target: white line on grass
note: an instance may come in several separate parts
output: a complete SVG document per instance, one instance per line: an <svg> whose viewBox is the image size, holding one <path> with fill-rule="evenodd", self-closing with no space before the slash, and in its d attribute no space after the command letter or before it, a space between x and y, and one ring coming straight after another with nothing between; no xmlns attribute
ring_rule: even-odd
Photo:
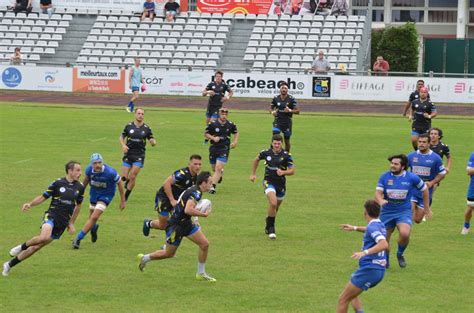
<svg viewBox="0 0 474 313"><path fill-rule="evenodd" d="M96 139L91 139L90 142L95 142L102 141L107 139L107 137L104 137Z"/></svg>
<svg viewBox="0 0 474 313"><path fill-rule="evenodd" d="M23 160L22 160L12 163L15 164L19 164L27 162L32 160L35 158L31 158Z"/></svg>

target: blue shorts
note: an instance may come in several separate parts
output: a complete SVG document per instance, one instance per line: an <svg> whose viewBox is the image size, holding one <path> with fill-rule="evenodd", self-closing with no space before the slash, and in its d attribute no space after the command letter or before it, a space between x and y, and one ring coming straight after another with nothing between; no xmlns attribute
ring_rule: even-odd
<svg viewBox="0 0 474 313"><path fill-rule="evenodd" d="M283 133L284 138L286 139L290 139L291 135L292 135L291 128L286 128L280 127L282 128L276 127L274 126L272 130L273 135L274 134L278 134Z"/></svg>
<svg viewBox="0 0 474 313"><path fill-rule="evenodd" d="M362 268L360 268L355 272L353 273L350 280L352 284L361 289L366 291L370 288L374 287L381 282L383 278L385 273L385 269Z"/></svg>
<svg viewBox="0 0 474 313"><path fill-rule="evenodd" d="M398 224L405 224L412 225L412 214L411 209L408 211L397 213L386 213L382 212L380 215L380 219L384 224L387 229L391 229L395 228Z"/></svg>
<svg viewBox="0 0 474 313"><path fill-rule="evenodd" d="M140 91L140 87L138 86L132 86L132 92L137 92L138 91L139 92Z"/></svg>
<svg viewBox="0 0 474 313"><path fill-rule="evenodd" d="M422 209L424 209L423 195L422 191L416 191L414 195L412 196L411 201L412 202L416 203L416 206ZM431 187L429 190L429 202L431 206L432 200L433 190Z"/></svg>
<svg viewBox="0 0 474 313"><path fill-rule="evenodd" d="M285 186L278 185L276 184L272 184L265 180L263 181L264 193L266 194L270 192L275 192L276 194L277 200L283 200L285 196Z"/></svg>
<svg viewBox="0 0 474 313"><path fill-rule="evenodd" d="M104 195L92 195L91 193L90 198L90 202L92 205L96 205L99 201L104 203L108 206L112 200L114 196L114 194Z"/></svg>

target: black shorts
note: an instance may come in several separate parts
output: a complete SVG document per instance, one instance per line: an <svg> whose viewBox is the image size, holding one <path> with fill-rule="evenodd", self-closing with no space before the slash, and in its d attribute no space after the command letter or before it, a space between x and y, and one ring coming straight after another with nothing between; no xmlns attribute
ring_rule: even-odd
<svg viewBox="0 0 474 313"><path fill-rule="evenodd" d="M45 5L50 5L52 4L52 0L40 0L40 4Z"/></svg>
<svg viewBox="0 0 474 313"><path fill-rule="evenodd" d="M123 163L122 165L126 167L132 167L133 165L143 168L145 159L145 155L129 155L125 154L123 158Z"/></svg>
<svg viewBox="0 0 474 313"><path fill-rule="evenodd" d="M283 200L285 196L286 192L286 182L268 180L264 180L263 182L264 192L266 194L269 192L275 191L276 196L278 200Z"/></svg>
<svg viewBox="0 0 474 313"><path fill-rule="evenodd" d="M52 239L59 239L64 232L67 227L69 223L60 218L56 217L55 216L55 215L50 212L46 212L43 218L43 222L41 226L46 223L52 226L53 228L51 236Z"/></svg>
<svg viewBox="0 0 474 313"><path fill-rule="evenodd" d="M212 106L208 106L206 112L206 117L209 118L217 119L219 117L219 113L220 107Z"/></svg>
<svg viewBox="0 0 474 313"><path fill-rule="evenodd" d="M292 133L292 123L286 124L274 122L273 125L272 133L274 134L278 134L283 133L285 139L289 139L291 137Z"/></svg>
<svg viewBox="0 0 474 313"><path fill-rule="evenodd" d="M412 124L412 135L419 135L424 134L429 132L430 126L425 126L414 124Z"/></svg>
<svg viewBox="0 0 474 313"><path fill-rule="evenodd" d="M171 203L166 195L164 197L159 191L156 193L155 200L155 209L159 214L160 215L168 217L171 215L174 209Z"/></svg>
<svg viewBox="0 0 474 313"><path fill-rule="evenodd" d="M221 150L213 149L212 146L209 150L209 160L211 165L217 164L215 163L218 161L219 161L223 163L227 163L230 151L229 149Z"/></svg>
<svg viewBox="0 0 474 313"><path fill-rule="evenodd" d="M166 234L167 240L166 242L171 245L179 246L181 242L183 237L192 235L199 230L199 226L193 223L189 220L180 223L174 222L176 221L171 220L168 224L166 228Z"/></svg>

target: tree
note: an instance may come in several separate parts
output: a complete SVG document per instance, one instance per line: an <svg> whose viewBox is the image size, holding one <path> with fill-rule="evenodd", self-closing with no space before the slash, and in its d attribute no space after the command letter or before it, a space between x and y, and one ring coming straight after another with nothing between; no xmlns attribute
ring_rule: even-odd
<svg viewBox="0 0 474 313"><path fill-rule="evenodd" d="M391 71L408 72L416 72L418 68L419 42L415 24L409 22L402 26L398 27L389 27L382 31L377 31L372 33L372 65L377 56L380 55L389 62Z"/></svg>

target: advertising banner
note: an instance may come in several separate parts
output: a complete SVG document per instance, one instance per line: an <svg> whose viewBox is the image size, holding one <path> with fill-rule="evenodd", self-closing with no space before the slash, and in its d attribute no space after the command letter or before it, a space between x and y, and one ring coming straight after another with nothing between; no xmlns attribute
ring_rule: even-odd
<svg viewBox="0 0 474 313"><path fill-rule="evenodd" d="M108 93L124 93L125 89L125 70L117 69L108 69L86 68L73 68L73 92L85 92Z"/></svg>
<svg viewBox="0 0 474 313"><path fill-rule="evenodd" d="M332 98L336 99L345 100L390 101L396 101L405 102L408 100L410 93L416 89L416 83L419 78L413 77L393 77L371 76L341 76L337 75L333 76L332 89ZM454 103L472 103L474 100L474 79L454 78L424 78L425 85L429 90L430 96L433 102Z"/></svg>
<svg viewBox="0 0 474 313"><path fill-rule="evenodd" d="M0 88L3 89L28 90L57 91L72 92L72 68L44 67L13 66L5 65L0 66L1 80Z"/></svg>
<svg viewBox="0 0 474 313"><path fill-rule="evenodd" d="M270 9L273 3L273 0L198 0L197 7L197 11L203 13L213 13L246 14L269 14Z"/></svg>

